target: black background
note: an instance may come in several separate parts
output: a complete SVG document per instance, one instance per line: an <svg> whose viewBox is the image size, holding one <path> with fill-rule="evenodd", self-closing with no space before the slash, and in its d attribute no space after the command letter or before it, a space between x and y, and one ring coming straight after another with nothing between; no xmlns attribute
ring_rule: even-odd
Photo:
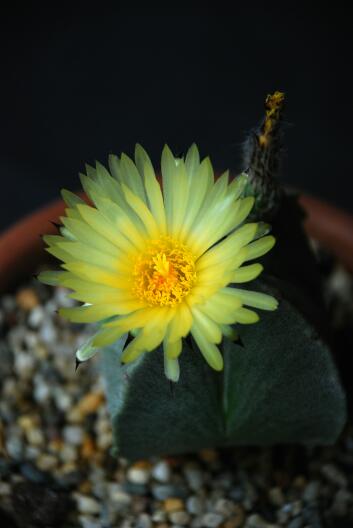
<svg viewBox="0 0 353 528"><path fill-rule="evenodd" d="M204 156L208 154L218 168L241 169L241 146L247 131L261 119L265 94L278 89L286 92L286 149L282 177L284 181L322 197L353 212L351 193L353 175L352 106L352 18L350 8L336 3L302 4L287 2L266 4L258 2L247 8L235 2L233 11L170 9L152 12L96 4L94 9L77 3L70 11L52 7L13 7L2 13L0 38L2 58L0 163L1 179L0 228L5 227L33 209L58 196L60 188L79 189L78 172L84 170L84 162L106 161L108 153L124 151L131 155L135 142L139 142L151 153L153 161L158 164L162 146L166 141L176 153L181 153L195 140Z"/></svg>

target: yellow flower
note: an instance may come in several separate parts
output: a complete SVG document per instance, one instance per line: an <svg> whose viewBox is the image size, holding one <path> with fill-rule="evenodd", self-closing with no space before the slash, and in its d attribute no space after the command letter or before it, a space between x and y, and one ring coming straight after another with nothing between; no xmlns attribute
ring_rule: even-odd
<svg viewBox="0 0 353 528"><path fill-rule="evenodd" d="M162 189L157 179L149 157L142 147L137 144L135 152L135 164L127 155L109 157L110 174L99 162L94 168L87 166L87 176L80 175L83 187L94 206L89 205L68 191L62 191L68 207L62 221L61 236L46 236L47 250L63 262L62 267L65 271L43 272L39 277L43 282L67 287L73 290L71 297L84 303L78 307L60 309L61 314L75 322L102 322L99 330L85 349L85 359L93 354L95 349L111 344L128 332L134 337L123 352L122 362L130 362L163 343L166 376L175 382L179 377L178 357L182 350L182 341L190 332L208 364L217 371L223 369L223 359L218 347L224 334L229 337L235 334L231 325L255 323L260 317L248 307L272 310L277 307L277 301L269 295L228 286L232 283L244 283L257 277L263 269L261 264L242 265L265 254L274 245L275 237L267 235L268 225L261 223L244 223L254 204L254 197L241 198L247 179L244 173L229 183L228 171L215 181L212 165L208 157L201 162L195 144L190 148L185 159L175 158L167 146L163 150L161 163Z"/></svg>

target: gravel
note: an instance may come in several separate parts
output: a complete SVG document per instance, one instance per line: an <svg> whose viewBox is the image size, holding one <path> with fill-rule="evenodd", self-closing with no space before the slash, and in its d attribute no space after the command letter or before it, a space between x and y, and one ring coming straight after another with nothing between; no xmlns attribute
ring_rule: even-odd
<svg viewBox="0 0 353 528"><path fill-rule="evenodd" d="M195 454L141 460L133 464L111 457L111 430L96 357L75 370L75 351L92 329L83 325L72 325L57 316L58 307L72 305L63 289L51 289L34 282L20 289L16 294L3 296L0 302L0 349L2 360L0 364L0 518L8 518L19 528L64 526L68 528L161 528L189 526L193 528L272 528L286 526L290 528L353 526L353 429L348 426L334 447L308 448L296 446L269 448L239 448L220 450L207 449Z"/></svg>

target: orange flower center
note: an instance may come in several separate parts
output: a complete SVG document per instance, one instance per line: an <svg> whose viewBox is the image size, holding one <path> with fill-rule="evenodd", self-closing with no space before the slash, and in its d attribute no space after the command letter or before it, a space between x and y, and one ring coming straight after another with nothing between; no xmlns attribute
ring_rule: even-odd
<svg viewBox="0 0 353 528"><path fill-rule="evenodd" d="M185 245L169 237L165 236L157 240L151 240L143 254L138 257L135 263L133 274L135 280L133 290L136 295L142 300L146 300L149 305L173 306L181 302L184 297L189 293L194 283L196 277L194 257Z"/></svg>

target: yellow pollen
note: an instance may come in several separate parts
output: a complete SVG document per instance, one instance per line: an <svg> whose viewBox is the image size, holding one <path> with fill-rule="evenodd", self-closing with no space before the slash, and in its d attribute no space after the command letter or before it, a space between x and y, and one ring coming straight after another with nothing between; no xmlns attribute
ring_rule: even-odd
<svg viewBox="0 0 353 528"><path fill-rule="evenodd" d="M194 258L192 254L185 245L169 237L165 236L157 240L150 241L145 250L136 260L133 272L134 280L133 292L142 300L146 300L149 305L173 306L180 302L190 291L194 283L196 276Z"/></svg>

